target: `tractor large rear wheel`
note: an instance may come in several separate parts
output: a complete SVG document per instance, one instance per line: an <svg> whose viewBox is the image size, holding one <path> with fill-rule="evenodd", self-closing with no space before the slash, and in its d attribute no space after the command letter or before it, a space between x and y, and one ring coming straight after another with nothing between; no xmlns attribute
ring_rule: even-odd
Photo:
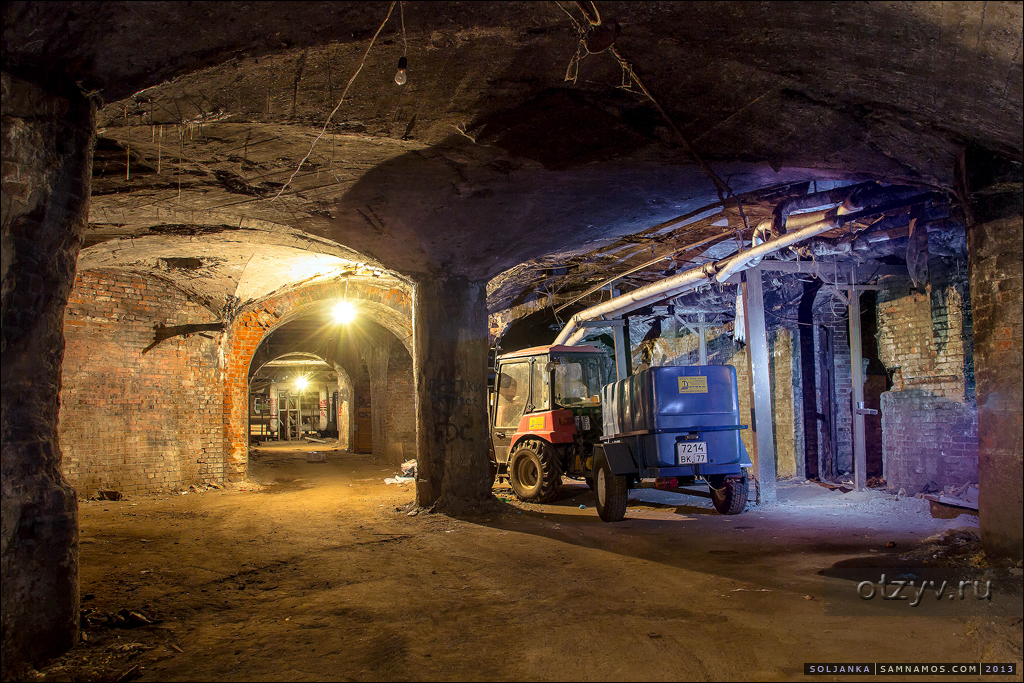
<svg viewBox="0 0 1024 683"><path fill-rule="evenodd" d="M550 444L536 439L527 439L517 444L511 454L508 467L509 481L516 496L524 502L543 503L555 498L561 481L562 468L557 453Z"/></svg>
<svg viewBox="0 0 1024 683"><path fill-rule="evenodd" d="M741 476L727 478L720 475L708 477L708 481L711 491L711 496L714 506L719 513L726 515L740 514L746 506L749 490L748 478L745 473Z"/></svg>

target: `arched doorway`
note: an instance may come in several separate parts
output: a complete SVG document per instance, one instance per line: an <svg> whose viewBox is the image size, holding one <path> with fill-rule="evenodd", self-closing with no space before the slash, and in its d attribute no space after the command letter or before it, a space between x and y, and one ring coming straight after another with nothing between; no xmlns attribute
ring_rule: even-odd
<svg viewBox="0 0 1024 683"><path fill-rule="evenodd" d="M280 356L264 363L251 375L249 383L250 406L249 427L250 442L274 440L281 441L298 441L310 435L319 439L331 438L337 439L339 435L338 405L340 398L340 383L337 370L322 358L311 353L293 352ZM344 427L347 436L347 423Z"/></svg>

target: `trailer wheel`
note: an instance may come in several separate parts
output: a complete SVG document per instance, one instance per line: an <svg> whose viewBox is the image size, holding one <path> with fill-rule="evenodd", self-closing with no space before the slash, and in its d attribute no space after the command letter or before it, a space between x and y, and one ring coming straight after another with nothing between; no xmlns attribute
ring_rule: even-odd
<svg viewBox="0 0 1024 683"><path fill-rule="evenodd" d="M536 439L528 439L518 443L511 454L508 467L509 481L516 496L524 502L544 503L550 501L557 493L561 480L562 469L558 459L558 454L550 444Z"/></svg>
<svg viewBox="0 0 1024 683"><path fill-rule="evenodd" d="M726 515L740 514L746 506L749 490L749 482L745 473L739 477L726 477L722 475L709 476L708 481L711 491L711 496L714 506L719 513Z"/></svg>
<svg viewBox="0 0 1024 683"><path fill-rule="evenodd" d="M596 505L599 516L604 522L613 522L620 521L624 517L627 505L628 493L628 480L626 475L613 475L603 449L595 451L595 469L594 488L596 495Z"/></svg>

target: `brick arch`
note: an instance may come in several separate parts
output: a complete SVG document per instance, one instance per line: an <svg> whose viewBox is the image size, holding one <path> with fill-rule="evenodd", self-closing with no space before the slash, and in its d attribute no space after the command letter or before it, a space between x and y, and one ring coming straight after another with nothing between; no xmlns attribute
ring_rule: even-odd
<svg viewBox="0 0 1024 683"><path fill-rule="evenodd" d="M224 366L225 471L230 481L238 481L245 477L248 459L248 436L246 432L248 401L248 371L255 352L267 336L282 324L300 317L343 297L357 304L361 315L390 331L412 352L412 295L407 286L393 282L368 279L336 279L290 290L244 306L237 311L226 331L224 345Z"/></svg>

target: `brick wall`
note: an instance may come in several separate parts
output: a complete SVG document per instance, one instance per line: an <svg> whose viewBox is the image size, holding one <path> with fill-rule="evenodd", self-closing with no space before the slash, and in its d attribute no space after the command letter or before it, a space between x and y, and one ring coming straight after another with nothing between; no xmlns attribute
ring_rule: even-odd
<svg viewBox="0 0 1024 683"><path fill-rule="evenodd" d="M851 357L849 342L849 332L846 320L831 326L833 345L833 356L835 372L835 405L833 409L833 426L836 432L837 451L836 456L838 472L853 472L852 398L853 391Z"/></svg>
<svg viewBox="0 0 1024 683"><path fill-rule="evenodd" d="M416 457L415 391L412 358L401 343L397 339L392 342L387 375L387 404L386 431L388 440L387 449L390 462L398 463Z"/></svg>
<svg viewBox="0 0 1024 683"><path fill-rule="evenodd" d="M888 290L879 297L878 312L879 358L893 374L893 390L918 389L956 401L973 400L973 391L967 391L964 335L970 336L970 321L965 328L965 297L964 286L946 286L929 284L924 292L910 292L905 286Z"/></svg>
<svg viewBox="0 0 1024 683"><path fill-rule="evenodd" d="M892 390L881 395L883 458L884 476L890 489L904 488L915 494L931 481L940 486L978 481L978 421L974 390L971 315L966 281L960 280L936 258L930 261L931 281L923 291L912 291L906 283L880 292L877 310L879 358L893 375Z"/></svg>
<svg viewBox="0 0 1024 683"><path fill-rule="evenodd" d="M882 415L884 477L890 490L904 488L911 494L921 491L930 481L941 487L950 484L959 484L978 481L978 457L977 412L973 404L950 400L922 389L884 392L881 399Z"/></svg>
<svg viewBox="0 0 1024 683"><path fill-rule="evenodd" d="M994 219L972 226L970 233L970 293L974 307L974 334L979 422L980 513L983 545L987 554L1021 559L1024 534L1021 521L1024 438L1022 415L1024 379L1024 288L1022 262L1024 250L1024 221L1020 214L1021 198L1016 189L1016 216ZM997 205L996 198L980 198L979 202Z"/></svg>
<svg viewBox="0 0 1024 683"><path fill-rule="evenodd" d="M79 272L64 315L66 344L58 435L64 452L63 471L80 495L92 495L99 488L112 488L128 494L157 491L202 482L222 482L224 474L222 395L218 365L218 335L177 337L164 341L143 356L142 350L152 342L154 324L174 325L216 322L212 312L189 301L180 290L155 278L110 271Z"/></svg>
<svg viewBox="0 0 1024 683"><path fill-rule="evenodd" d="M794 350L799 351L794 332L787 328L779 328L768 333L769 357L772 366L769 372L773 406L772 414L777 478L796 477L803 453L802 442L798 439L797 420L797 398L800 387L798 358L794 358Z"/></svg>

